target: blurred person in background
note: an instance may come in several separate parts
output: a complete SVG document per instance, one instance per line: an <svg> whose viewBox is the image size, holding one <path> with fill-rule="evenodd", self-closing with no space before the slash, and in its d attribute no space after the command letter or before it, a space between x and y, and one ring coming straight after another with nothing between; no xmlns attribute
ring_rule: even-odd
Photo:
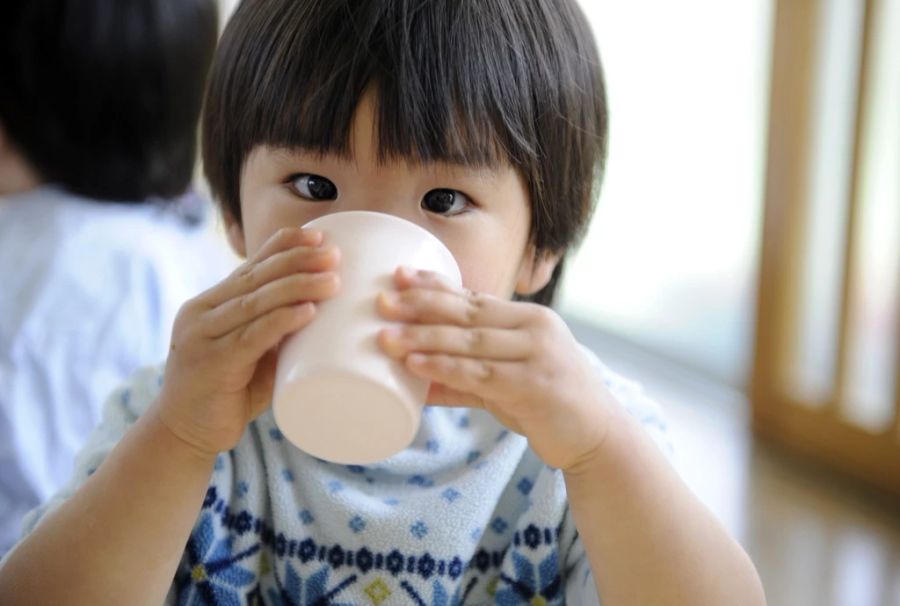
<svg viewBox="0 0 900 606"><path fill-rule="evenodd" d="M0 556L18 539L21 516L53 494L71 475L73 459L97 421L107 394L137 367L166 358L173 319L181 303L221 279L230 268L222 245L206 224L206 200L192 191L199 115L205 81L218 35L217 0L15 0L0 7Z"/></svg>

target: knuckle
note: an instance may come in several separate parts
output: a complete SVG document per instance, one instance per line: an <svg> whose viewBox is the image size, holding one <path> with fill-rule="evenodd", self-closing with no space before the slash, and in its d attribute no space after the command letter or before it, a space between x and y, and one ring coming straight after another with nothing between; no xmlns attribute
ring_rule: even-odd
<svg viewBox="0 0 900 606"><path fill-rule="evenodd" d="M182 332L192 326L195 322L195 318L198 314L194 310L192 302L188 301L182 305L176 313L173 323L173 329L178 332Z"/></svg>
<svg viewBox="0 0 900 606"><path fill-rule="evenodd" d="M484 296L476 292L467 289L466 294L466 302L464 316L466 324L471 325L475 324L479 318L485 304Z"/></svg>
<svg viewBox="0 0 900 606"><path fill-rule="evenodd" d="M541 391L551 391L557 383L558 378L557 373L554 369L544 366L539 366L532 369L531 376L533 377L534 385Z"/></svg>
<svg viewBox="0 0 900 606"><path fill-rule="evenodd" d="M176 314L174 321L174 326L180 328L184 325L190 323L191 316L195 315L194 306L197 304L192 300L185 303L181 306Z"/></svg>
<svg viewBox="0 0 900 606"><path fill-rule="evenodd" d="M252 344L254 331L252 325L243 327L238 333L237 336L237 345L239 348L243 348L247 347Z"/></svg>
<svg viewBox="0 0 900 606"><path fill-rule="evenodd" d="M241 310L243 314L253 314L258 306L257 299L255 295L251 293L251 294L242 295L238 300L238 305Z"/></svg>
<svg viewBox="0 0 900 606"><path fill-rule="evenodd" d="M180 336L190 332L193 326L197 323L197 319L203 319L200 313L200 304L194 301L189 301L182 306L177 312L172 325L173 335Z"/></svg>
<svg viewBox="0 0 900 606"><path fill-rule="evenodd" d="M548 328L554 326L557 318L556 314L548 307L541 305L531 303L530 305L535 324L541 328Z"/></svg>
<svg viewBox="0 0 900 606"><path fill-rule="evenodd" d="M466 373L471 371L466 362L455 356L449 355L445 355L444 360L448 373L457 376L465 375Z"/></svg>
<svg viewBox="0 0 900 606"><path fill-rule="evenodd" d="M486 383L491 381L494 377L496 373L496 370L493 364L489 362L479 361L478 364L477 372L475 373L477 378L480 383Z"/></svg>
<svg viewBox="0 0 900 606"><path fill-rule="evenodd" d="M248 287L252 285L254 281L256 273L255 269L256 265L254 264L246 263L238 268L235 274L235 278L239 285L246 287Z"/></svg>
<svg viewBox="0 0 900 606"><path fill-rule="evenodd" d="M177 330L173 332L170 342L170 353L183 352L185 348L187 341L182 333Z"/></svg>
<svg viewBox="0 0 900 606"><path fill-rule="evenodd" d="M232 273L235 278L239 278L244 275L252 271L253 265L255 264L249 261L245 261L245 262L236 267Z"/></svg>
<svg viewBox="0 0 900 606"><path fill-rule="evenodd" d="M483 329L479 328L475 328L465 332L466 338L466 348L469 353L477 353L482 350L485 339L485 334Z"/></svg>
<svg viewBox="0 0 900 606"><path fill-rule="evenodd" d="M442 275L436 272L427 271L422 274L424 278L425 283L431 286L440 288L444 290L448 286Z"/></svg>

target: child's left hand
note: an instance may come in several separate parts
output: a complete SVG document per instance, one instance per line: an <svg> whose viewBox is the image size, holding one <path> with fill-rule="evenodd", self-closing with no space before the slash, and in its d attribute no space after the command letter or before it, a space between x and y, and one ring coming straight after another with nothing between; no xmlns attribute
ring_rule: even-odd
<svg viewBox="0 0 900 606"><path fill-rule="evenodd" d="M379 312L387 319L403 322L405 326L383 330L379 336L380 347L392 358L403 361L411 372L432 382L427 402L440 405L480 407L489 411L508 428L528 438L531 448L549 465L567 471L574 471L598 454L607 432L612 409L617 405L561 318L549 308L536 304L518 302L453 288L438 274L399 268L395 275L396 292L384 293L378 299Z"/></svg>

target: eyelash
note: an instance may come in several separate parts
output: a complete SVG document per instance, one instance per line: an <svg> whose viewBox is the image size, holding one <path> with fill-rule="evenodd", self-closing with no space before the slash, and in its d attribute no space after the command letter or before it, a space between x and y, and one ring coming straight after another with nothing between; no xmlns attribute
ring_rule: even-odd
<svg viewBox="0 0 900 606"><path fill-rule="evenodd" d="M331 201L337 198L338 194L337 187L328 179L319 175L308 173L296 173L287 177L284 182L285 186L295 195L309 201L318 202L322 202ZM425 209L427 212L431 212L439 216L448 217L464 214L477 206L468 195L461 191L450 188L435 188L426 192L420 201L420 207L422 207L427 197L432 194L441 193L448 193L454 195L454 201L460 196L464 197L465 205L463 208L451 214L438 213ZM296 182L304 177L309 178L319 179L331 186L329 192L329 197L316 198L309 189L309 184L306 188L310 195L307 195L298 189ZM330 193L333 189L333 194Z"/></svg>
<svg viewBox="0 0 900 606"><path fill-rule="evenodd" d="M290 175L285 181L285 184L292 193L306 200L313 201L329 201L337 198L337 187L328 179L319 175L308 173L299 173ZM296 185L296 182L305 177L319 179L328 183L334 191L333 196L324 198L317 198L310 196L308 196L299 190ZM307 190L310 188L307 184Z"/></svg>
<svg viewBox="0 0 900 606"><path fill-rule="evenodd" d="M424 204L426 199L430 194L441 193L449 193L454 195L454 202L457 196L464 198L465 203L464 207L460 210L451 214L433 213L442 216L455 216L463 214L471 210L471 208L475 206L470 197L461 191L448 188L438 188L427 191L423 196L420 202L420 207Z"/></svg>

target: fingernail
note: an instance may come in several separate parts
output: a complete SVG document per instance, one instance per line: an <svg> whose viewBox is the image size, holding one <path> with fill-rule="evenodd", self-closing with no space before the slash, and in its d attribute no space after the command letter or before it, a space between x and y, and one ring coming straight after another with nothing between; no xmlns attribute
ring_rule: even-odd
<svg viewBox="0 0 900 606"><path fill-rule="evenodd" d="M385 341L387 346L396 354L403 342L401 329L395 328L389 328L382 331L382 336Z"/></svg>
<svg viewBox="0 0 900 606"><path fill-rule="evenodd" d="M381 293L379 302L382 307L382 311L389 317L395 319L405 319L412 315L412 309L410 305L404 301L398 292L388 291Z"/></svg>
<svg viewBox="0 0 900 606"><path fill-rule="evenodd" d="M385 352L392 357L398 358L404 355L405 353L401 330L397 328L390 328L382 330L381 334L381 344Z"/></svg>
<svg viewBox="0 0 900 606"><path fill-rule="evenodd" d="M411 353L407 358L408 362L413 365L420 366L426 362L427 358L424 354L418 353Z"/></svg>

